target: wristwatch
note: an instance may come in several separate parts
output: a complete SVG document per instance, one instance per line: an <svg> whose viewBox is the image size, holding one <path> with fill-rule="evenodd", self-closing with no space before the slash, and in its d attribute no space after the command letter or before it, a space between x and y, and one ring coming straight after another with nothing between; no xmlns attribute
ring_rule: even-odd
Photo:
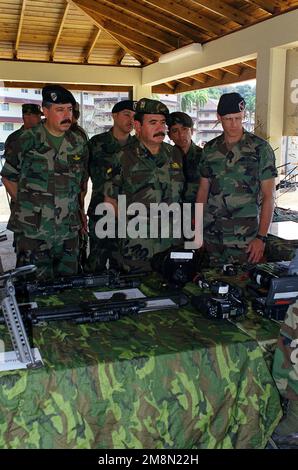
<svg viewBox="0 0 298 470"><path fill-rule="evenodd" d="M260 240L264 243L268 242L267 241L268 236L267 238L267 236L263 236L259 234L257 234L255 238L259 239Z"/></svg>

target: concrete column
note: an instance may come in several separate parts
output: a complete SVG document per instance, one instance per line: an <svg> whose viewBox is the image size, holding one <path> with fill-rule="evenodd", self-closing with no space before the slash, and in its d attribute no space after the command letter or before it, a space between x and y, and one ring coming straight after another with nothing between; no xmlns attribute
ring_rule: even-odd
<svg viewBox="0 0 298 470"><path fill-rule="evenodd" d="M286 68L286 49L278 48L265 48L258 51L257 60L256 89L256 108L255 133L269 142L275 152L277 165L281 164L282 137L283 125L284 101L285 72Z"/></svg>
<svg viewBox="0 0 298 470"><path fill-rule="evenodd" d="M152 94L152 89L151 85L147 85L135 84L133 86L133 98L134 100L138 100L145 97L146 98L151 98Z"/></svg>

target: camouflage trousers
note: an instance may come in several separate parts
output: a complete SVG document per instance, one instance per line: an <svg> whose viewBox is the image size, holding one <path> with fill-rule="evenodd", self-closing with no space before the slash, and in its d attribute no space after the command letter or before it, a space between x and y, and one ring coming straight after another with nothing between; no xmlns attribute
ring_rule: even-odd
<svg viewBox="0 0 298 470"><path fill-rule="evenodd" d="M248 254L245 252L247 245L236 245L238 244L228 246L221 244L213 243L204 239L204 246L209 256L209 263L210 267L222 266L229 263L238 264L244 264L248 262Z"/></svg>
<svg viewBox="0 0 298 470"><path fill-rule="evenodd" d="M92 273L97 273L101 272L106 269L106 265L108 258L110 267L116 269L118 268L119 248L117 239L107 238L101 239L97 237L95 231L95 227L97 220L90 217L88 225L89 231L89 247L90 249L88 258L84 267L85 272Z"/></svg>
<svg viewBox="0 0 298 470"><path fill-rule="evenodd" d="M76 275L78 271L78 257L79 253L78 240L78 236L64 240L60 240L55 243L44 240L34 239L28 238L18 234L16 241L17 267L32 264L37 265L37 271L36 276L40 279L52 279L58 276Z"/></svg>
<svg viewBox="0 0 298 470"><path fill-rule="evenodd" d="M291 305L288 309L284 322L281 327L277 345L274 356L272 372L273 377L280 392L283 397L290 400L298 400L298 299L295 304Z"/></svg>

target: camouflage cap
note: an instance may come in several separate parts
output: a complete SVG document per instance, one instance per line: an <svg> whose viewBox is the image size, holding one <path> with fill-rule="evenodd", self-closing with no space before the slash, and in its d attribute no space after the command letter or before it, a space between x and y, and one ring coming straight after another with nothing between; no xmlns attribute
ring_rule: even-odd
<svg viewBox="0 0 298 470"><path fill-rule="evenodd" d="M167 124L170 130L171 126L172 126L176 124L180 124L184 127L191 128L194 126L192 118L187 114L183 112L172 112L169 116L167 120Z"/></svg>
<svg viewBox="0 0 298 470"><path fill-rule="evenodd" d="M137 102L132 100L124 100L116 103L113 107L111 112L113 113L117 113L124 110L128 110L135 111L136 105Z"/></svg>
<svg viewBox="0 0 298 470"><path fill-rule="evenodd" d="M31 114L42 115L42 112L40 108L40 105L31 103L27 103L22 105L22 113L23 115L27 114Z"/></svg>
<svg viewBox="0 0 298 470"><path fill-rule="evenodd" d="M74 107L76 102L74 97L70 91L60 85L46 85L42 90L42 94L43 102L47 102L53 104L64 104L71 103Z"/></svg>
<svg viewBox="0 0 298 470"><path fill-rule="evenodd" d="M233 92L231 93L227 93L222 95L220 98L217 109L217 113L221 116L223 116L227 114L231 114L238 113L242 111L244 111L245 107L246 104L244 99L239 93Z"/></svg>
<svg viewBox="0 0 298 470"><path fill-rule="evenodd" d="M142 98L137 102L135 110L137 114L161 114L165 116L169 116L169 111L166 105L164 105L161 101L149 99L147 98Z"/></svg>

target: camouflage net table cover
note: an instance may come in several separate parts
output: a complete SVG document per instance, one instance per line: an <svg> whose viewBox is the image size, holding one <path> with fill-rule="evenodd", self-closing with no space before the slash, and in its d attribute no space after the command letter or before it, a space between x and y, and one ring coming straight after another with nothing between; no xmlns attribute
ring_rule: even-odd
<svg viewBox="0 0 298 470"><path fill-rule="evenodd" d="M49 448L70 449L74 448L121 449L148 448L165 449L235 448L263 448L276 426L281 416L280 399L260 345L253 337L229 322L218 322L207 320L188 306L182 309L147 313L137 317L129 316L115 322L79 325L63 322L55 322L33 329L33 340L40 350L45 366L37 370L0 372L0 448ZM77 290L39 300L39 304L58 305L68 302L75 303L80 300L95 299L91 291ZM261 325L250 327L259 340L273 340L277 335L269 320L262 319ZM6 328L0 327L0 336L11 349ZM154 290L154 283L149 282L141 288L149 296ZM249 329L249 322L249 318L244 324Z"/></svg>

